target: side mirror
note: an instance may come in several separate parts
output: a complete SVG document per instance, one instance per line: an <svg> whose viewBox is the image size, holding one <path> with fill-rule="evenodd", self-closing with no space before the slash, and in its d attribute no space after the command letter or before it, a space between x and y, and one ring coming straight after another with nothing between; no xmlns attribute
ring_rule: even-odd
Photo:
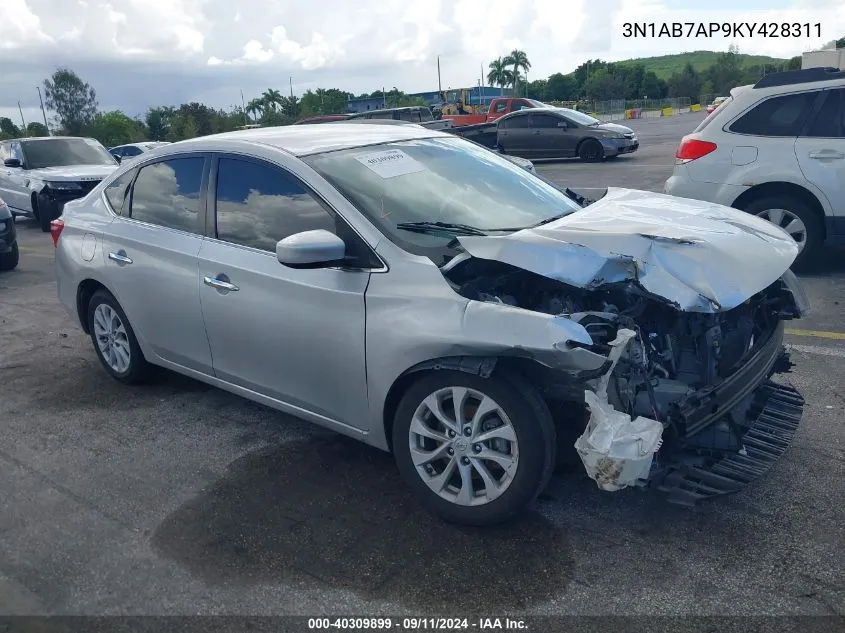
<svg viewBox="0 0 845 633"><path fill-rule="evenodd" d="M22 164L20 160L16 158L12 158L8 159L4 159L4 166L9 167L18 168L22 166Z"/></svg>
<svg viewBox="0 0 845 633"><path fill-rule="evenodd" d="M279 262L284 265L295 268L319 267L342 261L346 254L345 244L341 238L324 229L319 229L296 233L277 242L276 249L276 255Z"/></svg>

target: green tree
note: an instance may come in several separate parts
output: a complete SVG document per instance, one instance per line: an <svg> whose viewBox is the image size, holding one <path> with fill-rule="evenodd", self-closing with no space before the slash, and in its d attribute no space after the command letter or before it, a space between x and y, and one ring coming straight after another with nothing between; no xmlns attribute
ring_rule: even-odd
<svg viewBox="0 0 845 633"><path fill-rule="evenodd" d="M797 70L801 69L802 63L802 56L794 56L788 60L786 65L785 70Z"/></svg>
<svg viewBox="0 0 845 633"><path fill-rule="evenodd" d="M12 120L7 117L0 117L0 139L6 139L17 138L21 136L21 130L14 124Z"/></svg>
<svg viewBox="0 0 845 633"><path fill-rule="evenodd" d="M267 89L262 94L261 98L265 108L274 111L283 106L285 97L277 90L273 89Z"/></svg>
<svg viewBox="0 0 845 633"><path fill-rule="evenodd" d="M531 69L531 64L525 52L515 48L504 60L505 64L511 67L512 76L511 79L513 83L514 95L518 95L518 87L522 78L520 74L522 70L526 72Z"/></svg>
<svg viewBox="0 0 845 633"><path fill-rule="evenodd" d="M744 74L742 69L737 47L731 46L728 51L719 55L715 63L709 69L705 77L711 79L717 92L721 94L727 94L733 88L741 84Z"/></svg>
<svg viewBox="0 0 845 633"><path fill-rule="evenodd" d="M543 79L540 79L529 82L526 88L526 96L530 98L545 101L547 98L547 80Z"/></svg>
<svg viewBox="0 0 845 633"><path fill-rule="evenodd" d="M192 116L182 113L177 112L172 118L166 140L173 142L193 138L198 136L197 124Z"/></svg>
<svg viewBox="0 0 845 633"><path fill-rule="evenodd" d="M293 95L288 97L282 97L280 102L282 118L274 118L274 120L285 120L290 122L299 116L301 109L299 99ZM271 110L265 110L261 118L261 124L266 125L265 121L268 120L268 115L271 113L275 114L276 113L275 109ZM283 125L288 123L273 123L273 125Z"/></svg>
<svg viewBox="0 0 845 633"><path fill-rule="evenodd" d="M668 87L665 81L657 77L655 73L651 71L647 71L643 76L639 92L634 98L647 97L651 99L660 99L665 97L668 92Z"/></svg>
<svg viewBox="0 0 845 633"><path fill-rule="evenodd" d="M31 122L27 124L27 128L26 130L27 136L34 137L44 137L50 135L48 128L44 124L40 122Z"/></svg>
<svg viewBox="0 0 845 633"><path fill-rule="evenodd" d="M512 79L512 75L509 70L506 62L504 58L498 56L498 58L490 62L488 66L489 71L487 75L487 81L492 85L504 88L505 86L509 85Z"/></svg>
<svg viewBox="0 0 845 633"><path fill-rule="evenodd" d="M145 121L148 135L151 140L162 141L168 138L171 126L175 113L175 108L167 106L150 108L145 115Z"/></svg>
<svg viewBox="0 0 845 633"><path fill-rule="evenodd" d="M246 112L252 115L253 122L257 122L258 118L262 113L264 108L264 102L259 98L254 98L247 103L246 108Z"/></svg>
<svg viewBox="0 0 845 633"><path fill-rule="evenodd" d="M624 98L626 88L626 84L620 75L612 74L605 68L599 71L591 74L584 87L584 91L589 99L602 101L606 100Z"/></svg>
<svg viewBox="0 0 845 633"><path fill-rule="evenodd" d="M145 139L145 131L142 123L129 117L119 110L97 114L89 125L85 129L86 134L95 138L107 147L116 146Z"/></svg>
<svg viewBox="0 0 845 633"><path fill-rule="evenodd" d="M95 90L71 70L67 68L58 68L49 79L44 80L46 107L55 113L59 124L65 133L71 135L79 135L85 126L90 125L97 113L98 104Z"/></svg>
<svg viewBox="0 0 845 633"><path fill-rule="evenodd" d="M845 37L839 38L841 39L836 40L835 46L837 49L844 48L845 48Z"/></svg>
<svg viewBox="0 0 845 633"><path fill-rule="evenodd" d="M546 98L552 101L568 101L577 99L578 95L578 88L574 75L565 75L560 73L556 73L549 76L546 86Z"/></svg>
<svg viewBox="0 0 845 633"><path fill-rule="evenodd" d="M687 63L681 72L675 73L668 79L668 94L672 97L687 97L694 99L701 94L702 78L690 63Z"/></svg>

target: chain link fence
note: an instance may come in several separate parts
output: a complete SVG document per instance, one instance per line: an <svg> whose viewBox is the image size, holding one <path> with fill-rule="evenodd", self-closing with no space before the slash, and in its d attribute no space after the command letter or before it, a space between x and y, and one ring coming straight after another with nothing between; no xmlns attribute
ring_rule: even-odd
<svg viewBox="0 0 845 633"><path fill-rule="evenodd" d="M572 108L592 115L604 120L610 120L670 116L698 110L694 106L709 103L711 101L694 103L687 97L676 97L674 98L629 100L619 99L600 101L554 102L549 105L557 105Z"/></svg>

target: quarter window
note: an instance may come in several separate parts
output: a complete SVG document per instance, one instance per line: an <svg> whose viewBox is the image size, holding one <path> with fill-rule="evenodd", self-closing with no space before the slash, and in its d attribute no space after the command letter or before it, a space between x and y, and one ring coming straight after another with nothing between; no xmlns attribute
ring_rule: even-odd
<svg viewBox="0 0 845 633"><path fill-rule="evenodd" d="M136 172L135 170L132 170L120 176L105 188L104 192L110 206L117 215L123 215L128 195L129 186Z"/></svg>
<svg viewBox="0 0 845 633"><path fill-rule="evenodd" d="M811 124L808 131L807 136L825 138L845 138L845 88L827 91L824 103Z"/></svg>
<svg viewBox="0 0 845 633"><path fill-rule="evenodd" d="M521 115L517 116L511 117L502 122L506 129L512 129L529 128L529 120L528 116Z"/></svg>
<svg viewBox="0 0 845 633"><path fill-rule="evenodd" d="M818 94L817 92L808 92L785 95L768 99L758 105L737 120L729 129L735 133L761 136L784 137L797 137L800 133L809 112Z"/></svg>
<svg viewBox="0 0 845 633"><path fill-rule="evenodd" d="M197 227L201 195L204 158L200 157L170 159L144 166L140 171L133 187L131 202L131 217L137 220L165 227L192 232L199 232Z"/></svg>

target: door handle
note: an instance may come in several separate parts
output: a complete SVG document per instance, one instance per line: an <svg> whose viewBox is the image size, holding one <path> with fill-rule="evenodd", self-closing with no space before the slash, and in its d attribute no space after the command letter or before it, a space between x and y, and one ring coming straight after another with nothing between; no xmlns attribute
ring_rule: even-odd
<svg viewBox="0 0 845 633"><path fill-rule="evenodd" d="M218 290L229 292L238 291L239 287L226 280L215 277L211 277L205 276L203 280L205 284Z"/></svg>
<svg viewBox="0 0 845 633"><path fill-rule="evenodd" d="M827 149L817 150L809 152L809 157L815 159L840 159L845 158L845 153L840 152L835 150Z"/></svg>
<svg viewBox="0 0 845 633"><path fill-rule="evenodd" d="M132 264L133 260L126 255L125 251L121 250L117 252L111 252L108 254L108 258L120 264Z"/></svg>

